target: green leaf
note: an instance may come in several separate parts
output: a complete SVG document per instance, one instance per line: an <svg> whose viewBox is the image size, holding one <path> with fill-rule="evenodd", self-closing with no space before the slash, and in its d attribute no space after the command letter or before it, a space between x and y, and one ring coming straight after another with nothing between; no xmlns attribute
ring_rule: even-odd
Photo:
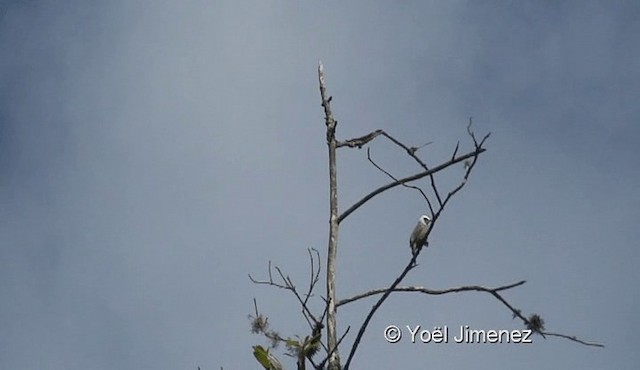
<svg viewBox="0 0 640 370"><path fill-rule="evenodd" d="M284 370L281 364L277 358L271 354L270 354L268 349L265 350L263 347L258 345L253 347L254 349L254 356L261 365L267 370Z"/></svg>
<svg viewBox="0 0 640 370"><path fill-rule="evenodd" d="M269 354L267 349L266 351L262 346L253 346L254 350L254 353L253 351L254 356L257 360L265 369L269 370L273 367L269 358Z"/></svg>

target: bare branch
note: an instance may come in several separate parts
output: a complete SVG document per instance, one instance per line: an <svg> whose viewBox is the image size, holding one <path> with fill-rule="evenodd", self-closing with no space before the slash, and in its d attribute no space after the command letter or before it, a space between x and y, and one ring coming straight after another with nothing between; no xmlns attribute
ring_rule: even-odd
<svg viewBox="0 0 640 370"><path fill-rule="evenodd" d="M254 306L256 318L259 314L257 305L257 301L254 297L253 302L254 300Z"/></svg>
<svg viewBox="0 0 640 370"><path fill-rule="evenodd" d="M474 137L475 150L472 152L457 158L455 156L449 161L423 173L423 177L427 175L431 176L431 185L438 199L439 209L434 213L431 204L426 196L425 197L433 215L432 224L428 234L433 230L438 219L445 206L450 200L466 183L468 176L475 165L478 157L484 150L478 144ZM440 198L438 190L433 177L434 173L467 158L473 158L472 163L467 167L464 179L461 184L448 194L444 201ZM360 328L350 352L349 356L343 370L347 370L353 358L366 329L371 319L375 313L382 304L396 288L408 273L412 269L416 267L416 260L422 249L418 249L417 253L413 254L411 260L391 286L382 292L380 292L381 296L371 309ZM384 191L399 184L405 185L405 182L413 180L397 180L393 176L376 164L370 159L371 162L379 169L395 180L394 185L380 188L380 192ZM521 316L520 312L516 312L496 291L490 291L490 293L500 300L516 314ZM345 212L345 214L356 209L370 198L365 197L361 201ZM426 164L421 161L412 153L408 149L408 153L426 168ZM389 139L401 146L406 147L394 139ZM376 194L370 193L371 198ZM424 194L421 189L421 193Z"/></svg>
<svg viewBox="0 0 640 370"><path fill-rule="evenodd" d="M355 339L343 370L348 370L350 364L369 323L375 313L398 285L411 270L417 266L415 262L420 252L420 249L417 253L412 255L412 257L401 273L395 280L385 291L379 299L370 310L361 326Z"/></svg>
<svg viewBox="0 0 640 370"><path fill-rule="evenodd" d="M456 163L458 163L483 153L487 149L483 148L478 148L478 149L448 161L430 169L392 182L376 189L351 206L338 217L338 222L341 222L352 213L374 197L385 191L400 185L417 180L436 173Z"/></svg>
<svg viewBox="0 0 640 370"><path fill-rule="evenodd" d="M421 159L415 155L417 149L413 148L409 148L394 137L383 131L380 133L385 137L406 151L425 171L425 172L402 179L398 180L386 171L383 171L396 182L388 184L370 193L352 206L339 217L338 222L340 222L358 208L376 195L381 193L397 185L404 185L408 182L413 181L426 176L430 176L431 187L438 201L439 209L441 210L447 201L443 201L441 197L433 175L437 172L454 164L472 157L474 165L479 155L486 150L482 146L485 140L489 137L490 133L486 135L480 143L478 143L473 132L470 129L470 124L467 129L474 142L475 150L460 157L456 158L456 154L459 147L459 141L457 144L452 157L449 161L442 164L430 170L428 166ZM434 221L438 212L435 212L430 201L420 189L430 209ZM464 179L467 179L472 166L464 166L467 170ZM463 187L461 186L448 195L449 198ZM382 170L379 166L374 164L378 169Z"/></svg>
<svg viewBox="0 0 640 370"><path fill-rule="evenodd" d="M410 157L412 157L425 171L429 171L429 167L415 154L418 149L413 147L409 148L398 140L393 137L384 131L382 134L395 144L404 149ZM431 186L440 207L442 207L442 200L435 182L434 172L429 174ZM434 215L434 211L432 206L429 200L425 197L430 209L432 216ZM455 153L457 153L457 146L455 152L451 160L453 161L455 158ZM421 146L420 148L426 146L432 142L428 142L428 143Z"/></svg>
<svg viewBox="0 0 640 370"><path fill-rule="evenodd" d="M492 295L511 311L514 318L519 318L527 328L532 328L542 336L554 336L564 338L584 345L604 348L604 344L583 341L575 336L571 336L563 334L549 332L541 330L536 330L530 319L525 317L520 310L513 307L499 292L514 288L522 285L527 282L523 280L518 282L494 288L489 288L475 285L458 287L445 289L431 289L418 286L397 287L392 290L394 292L403 292L420 293L430 295L441 295L453 293L458 293L472 291L483 292ZM388 288L375 289L338 301L337 306L342 306L372 296L386 293Z"/></svg>
<svg viewBox="0 0 640 370"><path fill-rule="evenodd" d="M552 336L564 338L587 346L591 346L603 348L605 347L605 345L597 343L591 342L587 342L579 339L574 336L572 336L561 334L549 332L544 332L544 334L548 336Z"/></svg>
<svg viewBox="0 0 640 370"><path fill-rule="evenodd" d="M269 260L268 269L269 280L267 281L254 279L250 274L248 275L250 280L255 284L262 285L269 285L280 289L284 289L292 292L300 304L301 306L303 316L312 330L317 325L323 326L321 320L318 320L308 307L308 299L311 294L311 290L305 295L306 297L303 299L290 277L284 274L279 266L273 266ZM273 278L272 269L276 270L282 282L276 282ZM312 283L311 289L316 284ZM313 260L311 263L313 270Z"/></svg>
<svg viewBox="0 0 640 370"><path fill-rule="evenodd" d="M404 144L383 130L377 130L360 138L352 139L346 142L337 144L340 146L357 146L360 148L365 144L372 140L377 136L382 135L401 148L421 166L425 171L429 171L429 167L416 155L417 150L433 142L428 142L418 147L408 147ZM435 178L433 175L437 170L428 174L430 177L431 186L438 202L439 206L442 207L443 202L435 182ZM433 216L434 213L433 208L429 200L425 197ZM450 161L453 162L458 149L459 142ZM339 222L349 214L347 212L339 217ZM349 145L350 141L353 145Z"/></svg>
<svg viewBox="0 0 640 370"><path fill-rule="evenodd" d="M319 252L314 248L310 248L312 249L307 249L309 255L310 261L310 275L309 288L305 294L305 298L304 303L306 304L311 296L316 284L318 283L321 269L320 262L320 257ZM314 262L314 257L311 251L315 252L318 263L317 270Z"/></svg>
<svg viewBox="0 0 640 370"><path fill-rule="evenodd" d="M379 165L372 159L370 151L370 148L367 148L367 157L369 161L372 165L392 179L396 181L398 181L398 179ZM416 190L421 193L421 194L426 201L429 205L431 204L428 197L427 196L421 188L416 186L404 184L403 182L402 186Z"/></svg>
<svg viewBox="0 0 640 370"><path fill-rule="evenodd" d="M337 141L337 148L344 147L349 147L353 148L356 147L361 148L369 142L379 135L384 132L381 130L377 130L361 137L355 138L350 139L345 141Z"/></svg>
<svg viewBox="0 0 640 370"><path fill-rule="evenodd" d="M390 135L386 133L383 133L386 137L397 145L401 147L406 151L408 155L412 157L425 171L429 171L429 167L416 155L417 148L409 148L398 140L394 138ZM435 172L429 173L431 185L437 200L440 207L442 207L442 200L435 182L435 177L433 176ZM427 201L433 217L433 213L434 214L432 205L427 198ZM451 160L453 161L455 158L455 153ZM430 142L422 146L427 146ZM457 153L457 147L456 150Z"/></svg>
<svg viewBox="0 0 640 370"><path fill-rule="evenodd" d="M452 156L451 159L454 159L458 151L460 142L458 140Z"/></svg>
<svg viewBox="0 0 640 370"><path fill-rule="evenodd" d="M320 90L322 103L321 104L324 109L325 115L325 124L327 127L327 142L329 143L333 141L336 145L335 135L335 131L337 122L333 117L330 106L330 103L333 97L327 97L325 82L324 71L323 65L319 61L318 70L319 86Z"/></svg>
<svg viewBox="0 0 640 370"><path fill-rule="evenodd" d="M382 131L382 135L389 139L393 143L400 147L411 157L425 170L429 170L428 166L415 154L417 150L423 147L432 143L433 142L429 142L417 148L413 147L410 148L386 132Z"/></svg>
<svg viewBox="0 0 640 370"><path fill-rule="evenodd" d="M516 283L495 288L489 288L475 285L471 286L464 286L439 290L437 289L431 289L418 286L397 287L392 290L395 292L417 292L429 295L443 295L445 294L472 291L491 293L509 289L525 284L525 279ZM389 288L378 288L338 301L337 305L338 307L368 297L386 292Z"/></svg>
<svg viewBox="0 0 640 370"><path fill-rule="evenodd" d="M331 352L329 352L325 358L318 364L316 368L319 369L324 369L324 365L331 355ZM340 338L337 343L337 345L334 349L334 350L338 348L338 347L346 336L350 330L350 326L349 325L343 334Z"/></svg>
<svg viewBox="0 0 640 370"><path fill-rule="evenodd" d="M474 132L471 130L472 122L472 117L469 117L469 122L467 126L467 131L469 135L470 135L473 140L475 146L477 147L478 145L477 140L476 140Z"/></svg>

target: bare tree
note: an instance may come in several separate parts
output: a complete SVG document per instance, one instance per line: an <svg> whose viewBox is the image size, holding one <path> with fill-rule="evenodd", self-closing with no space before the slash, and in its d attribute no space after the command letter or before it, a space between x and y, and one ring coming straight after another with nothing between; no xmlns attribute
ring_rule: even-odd
<svg viewBox="0 0 640 370"><path fill-rule="evenodd" d="M310 334L304 337L284 337L270 328L267 317L261 314L255 301L255 316L250 316L252 320L252 332L263 335L270 341L269 348L254 346L254 355L265 369L282 369L282 365L270 351L283 342L286 346L288 355L296 359L297 369L305 369L308 362L315 369L348 370L372 318L392 292L406 292L431 295L439 295L468 292L482 292L492 296L509 310L514 318L521 320L526 329L545 338L551 336L564 338L588 346L603 347L602 344L584 341L574 336L546 331L543 319L537 314L526 315L506 300L500 293L526 284L524 280L497 287L486 287L478 285L463 286L444 289L432 289L419 286L404 286L400 285L409 272L418 266L416 262L422 249L420 244L399 274L389 286L370 290L351 297L336 299L336 265L339 225L349 216L374 197L388 190L400 186L419 193L429 211L430 226L424 241L434 228L441 214L452 199L465 185L482 153L486 152L485 143L491 134L478 138L474 132L470 118L467 127L467 134L474 148L465 153L459 153L460 141L455 145L451 157L431 168L418 155L418 151L429 143L418 146L407 146L383 130L376 130L363 136L342 141L336 139L336 128L338 123L331 110L332 97L328 95L322 62L318 68L321 103L324 110L329 162L329 197L330 209L326 275L326 292L322 312L314 314L308 304L320 279L320 253L314 249L309 249L310 272L309 281L304 291L299 290L289 276L278 266L268 264L268 279L258 280L249 275L252 283L263 284L290 291L299 303L303 317L309 325ZM390 178L390 182L373 190L340 214L338 207L336 161L336 151L340 148L361 148L369 144L377 138L387 139L403 151L420 167L420 171L410 176L399 178L378 164L372 157L370 147L367 148L367 158L375 168ZM337 308L370 297L379 297L359 326L343 366L340 359L339 348L350 331L350 325L341 335L337 328ZM457 186L446 191L437 185L435 175L457 164L462 164L465 172ZM430 185L428 191L414 184L417 180L428 178ZM326 323L326 339L321 341L321 335ZM323 353L321 360L314 356Z"/></svg>

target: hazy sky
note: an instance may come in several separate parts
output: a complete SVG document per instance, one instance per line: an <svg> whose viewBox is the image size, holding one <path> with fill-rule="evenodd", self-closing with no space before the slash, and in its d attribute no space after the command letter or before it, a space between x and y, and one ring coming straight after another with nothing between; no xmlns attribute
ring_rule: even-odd
<svg viewBox="0 0 640 370"><path fill-rule="evenodd" d="M507 299L526 314L541 313L549 330L607 344L603 350L560 339L536 337L531 345L386 343L382 334L386 325L469 326L480 329L517 329L522 327L496 299L476 292L437 297L394 293L374 318L354 360L353 369L417 368L628 369L637 367L640 293L639 188L640 2L471 1L391 2L285 1L4 1L0 13L0 369L257 369L250 346L266 342L248 331L254 300L282 335L309 334L293 296L284 291L251 284L246 274L265 279L268 260L282 267L302 287L308 282L307 248L319 248L324 268L328 230L328 187L325 130L317 83L317 62L322 58L341 140L382 128L411 146L433 141L419 152L431 166L449 158L458 139L464 151L471 149L465 129L471 115L477 134L493 133L468 184L441 217L420 260L405 282L437 289L466 285L498 286L526 279L528 283L504 294ZM398 188L376 198L345 220L341 227L337 284L339 299L389 284L410 258L408 235L426 206L417 193ZM341 149L338 156L341 210L389 179L368 164L365 150ZM370 145L375 159L399 177L420 170L406 155L380 139ZM353 326L344 343L349 347L373 298L340 308L338 330ZM455 185L464 172L458 165L441 177L442 186ZM324 289L321 285L313 307L319 309ZM277 352L289 370L295 362Z"/></svg>

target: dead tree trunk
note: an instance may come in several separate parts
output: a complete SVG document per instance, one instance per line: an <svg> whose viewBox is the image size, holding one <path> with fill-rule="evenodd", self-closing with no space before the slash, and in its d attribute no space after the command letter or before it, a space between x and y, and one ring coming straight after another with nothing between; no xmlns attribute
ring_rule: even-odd
<svg viewBox="0 0 640 370"><path fill-rule="evenodd" d="M318 69L319 81L322 104L325 114L325 122L327 130L326 136L329 154L329 174L330 178L329 182L330 200L330 223L328 247L327 266L327 345L329 353L328 366L328 370L340 370L340 360L337 345L338 345L336 321L335 271L335 267L337 255L338 229L338 208L337 185L336 156L337 143L335 133L337 123L334 119L330 107L330 103L331 97L327 97L324 78L323 66L320 61Z"/></svg>

